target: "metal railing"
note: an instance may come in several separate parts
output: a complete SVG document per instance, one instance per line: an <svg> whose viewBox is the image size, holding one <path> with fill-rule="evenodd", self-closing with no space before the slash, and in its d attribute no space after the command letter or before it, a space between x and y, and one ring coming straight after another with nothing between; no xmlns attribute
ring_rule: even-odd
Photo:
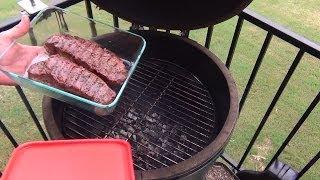
<svg viewBox="0 0 320 180"><path fill-rule="evenodd" d="M273 36L280 38L285 41L298 48L299 50L295 58L286 74L261 121L243 155L238 163L232 161L225 157L222 158L236 170L240 171L242 166L259 135L274 108L283 92L305 53L312 55L320 60L320 46L317 44L285 28L247 9L245 9L239 16L227 58L226 65L229 69L231 65L233 57L239 37L244 21L245 20L268 32L265 39L246 86L241 98L239 107L240 113L250 91L259 69ZM319 102L320 98L320 91L316 96L289 134L266 167L267 170L277 159L293 137L294 137L298 130L305 121L309 115ZM298 174L298 177L301 177L319 158L320 150Z"/></svg>
<svg viewBox="0 0 320 180"><path fill-rule="evenodd" d="M244 21L247 21L268 32L264 41L250 76L240 100L240 113L244 105L257 75L259 69L270 44L271 39L275 36L285 41L298 48L299 50L277 91L266 111L239 162L236 162L226 154L224 154L220 157L236 171L242 171L242 166L268 119L273 110L300 62L303 56L307 53L317 58L316 60L320 60L320 46L317 44L261 16L247 9L246 8L239 16L235 29L226 62L227 69L231 67L234 54L242 28ZM279 156L283 151L293 137L295 136L299 129L319 102L320 98L320 90L313 100L295 125L282 144L271 159L271 160L266 167L266 169L270 168L274 162L276 162ZM22 89L18 85L16 89L19 94L38 129L44 140L48 139ZM317 161L320 157L320 150L297 174L298 178L304 175ZM0 119L0 127L15 148L18 144ZM0 25L0 31L8 29L12 27L19 22L19 18L14 18ZM206 48L210 48L211 39L214 28L213 26L209 26L207 32L204 44ZM81 0L66 0L54 5L63 8L71 6L81 1ZM93 18L93 14L92 12L90 0L85 0L86 9L88 17ZM115 27L119 27L119 18L113 15L113 22ZM181 32L181 36L185 37L189 37L189 31L187 30ZM138 25L134 25L131 27L142 27ZM170 33L170 30L166 30L167 33ZM34 17L32 14L30 18Z"/></svg>

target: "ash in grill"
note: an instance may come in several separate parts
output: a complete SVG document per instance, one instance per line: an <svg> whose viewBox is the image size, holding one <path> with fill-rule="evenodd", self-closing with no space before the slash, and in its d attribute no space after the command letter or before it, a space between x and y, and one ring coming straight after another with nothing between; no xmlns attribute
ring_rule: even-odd
<svg viewBox="0 0 320 180"><path fill-rule="evenodd" d="M141 170L147 170L170 166L185 160L199 152L210 143L211 143L218 133L217 122L215 118L215 105L210 95L206 89L191 73L176 65L166 61L154 59L144 59L138 66L135 72L130 80L120 104L112 114L107 116L99 116L86 112L75 107L68 106L64 108L63 119L65 136L69 138L120 138L128 140L132 146L135 168Z"/></svg>

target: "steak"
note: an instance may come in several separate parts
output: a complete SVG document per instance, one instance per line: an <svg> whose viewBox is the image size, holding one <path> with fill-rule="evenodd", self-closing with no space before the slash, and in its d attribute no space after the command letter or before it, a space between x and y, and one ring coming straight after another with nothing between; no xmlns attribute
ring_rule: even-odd
<svg viewBox="0 0 320 180"><path fill-rule="evenodd" d="M66 57L71 60L75 63L85 68L94 73L111 85L117 85L122 84L125 80L128 73L126 68L123 62L119 57L109 50L101 47L96 42L88 40L83 39L79 37L73 36L66 34L62 34L58 35L54 35L48 38L44 45L45 48L50 55L59 54Z"/></svg>
<svg viewBox="0 0 320 180"><path fill-rule="evenodd" d="M60 55L51 55L48 60L37 63L32 65L28 70L29 78L37 81L42 82L54 87L65 90L96 102L103 104L107 104L111 102L117 94L113 90L109 88L107 84L99 77L93 73L65 58Z"/></svg>

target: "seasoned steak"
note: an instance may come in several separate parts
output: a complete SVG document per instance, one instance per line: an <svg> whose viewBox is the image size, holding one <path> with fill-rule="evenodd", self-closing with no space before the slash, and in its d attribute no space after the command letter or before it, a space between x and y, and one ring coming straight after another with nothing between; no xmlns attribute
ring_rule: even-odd
<svg viewBox="0 0 320 180"><path fill-rule="evenodd" d="M95 42L88 40L83 39L78 37L65 34L59 35L54 35L48 38L44 45L44 46L49 54L59 54L66 57L71 60L75 63L85 68L94 73L107 82L112 85L122 84L125 80L127 76L127 70L123 62L112 52L106 49L101 47Z"/></svg>
<svg viewBox="0 0 320 180"><path fill-rule="evenodd" d="M111 89L108 86L103 80L91 72L60 55L51 55L48 60L44 61L34 64L29 68L28 72L29 78L37 81L42 82L60 89L63 89L70 92L81 96L96 102L103 104L108 104L113 100L116 95L116 93Z"/></svg>

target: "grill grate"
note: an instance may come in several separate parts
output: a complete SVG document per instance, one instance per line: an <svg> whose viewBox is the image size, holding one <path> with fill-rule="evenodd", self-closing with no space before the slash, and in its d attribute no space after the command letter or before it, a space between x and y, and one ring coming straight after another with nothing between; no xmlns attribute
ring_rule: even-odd
<svg viewBox="0 0 320 180"><path fill-rule="evenodd" d="M116 109L112 114L105 116L99 116L82 110L72 106L66 106L63 115L63 129L64 135L68 138L106 138L110 137L126 139L132 146L135 170L147 170L171 166L187 159L194 155L212 142L218 133L218 129L219 125L215 118L215 105L210 95L206 89L193 75L182 68L167 61L156 59L145 59L140 62L125 91L121 101Z"/></svg>

